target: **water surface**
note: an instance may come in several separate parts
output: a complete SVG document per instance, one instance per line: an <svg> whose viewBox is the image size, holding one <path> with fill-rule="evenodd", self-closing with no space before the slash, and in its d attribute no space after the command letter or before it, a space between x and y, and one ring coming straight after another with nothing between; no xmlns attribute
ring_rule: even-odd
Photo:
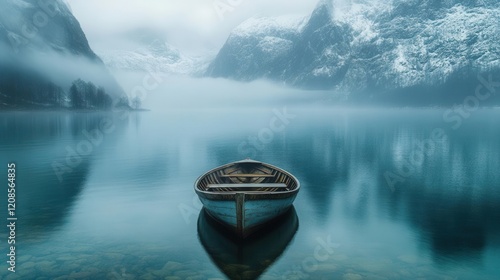
<svg viewBox="0 0 500 280"><path fill-rule="evenodd" d="M5 261L0 275L6 279L67 279L153 279L178 276L170 279L224 279L238 275L243 279L363 279L496 279L500 276L500 139L500 111L495 109L476 110L457 130L445 121L442 109L348 109L287 106L287 120L272 124L284 105L208 109L172 110L130 113L0 112L0 138L1 178L6 178L6 163L12 161L17 164L18 245L16 275L8 273ZM285 222L253 240L252 246L232 241L206 220L193 190L193 181L210 168L249 157L282 167L297 176L303 185L294 209ZM2 199L1 206L6 209L6 199Z"/></svg>

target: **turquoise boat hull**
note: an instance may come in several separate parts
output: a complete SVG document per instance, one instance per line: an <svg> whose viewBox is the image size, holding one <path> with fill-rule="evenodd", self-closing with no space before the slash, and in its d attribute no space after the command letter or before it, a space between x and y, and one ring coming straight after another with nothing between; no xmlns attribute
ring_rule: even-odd
<svg viewBox="0 0 500 280"><path fill-rule="evenodd" d="M243 229L248 231L250 229L265 223L283 214L292 206L295 196L286 198L271 200L245 200L243 207ZM237 214L238 210L236 201L232 201L228 200L224 201L213 200L202 198L200 199L208 213L213 217L236 229L238 220Z"/></svg>

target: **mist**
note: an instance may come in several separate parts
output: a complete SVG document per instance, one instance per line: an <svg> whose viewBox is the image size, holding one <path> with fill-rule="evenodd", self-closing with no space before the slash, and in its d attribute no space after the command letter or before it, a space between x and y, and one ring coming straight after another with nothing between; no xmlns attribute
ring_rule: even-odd
<svg viewBox="0 0 500 280"><path fill-rule="evenodd" d="M207 1L203 0L171 1L148 0L144 1L135 0L127 1L125 5L123 1L113 0L104 2L95 0L86 1L68 0L73 13L79 20L93 49L99 52L127 47L134 47L133 43L127 42L132 38L143 35L145 31L151 33L156 37L164 40L189 54L198 54L207 51L216 51L222 46L230 33L235 27L250 17L261 17L287 15L308 15L314 8L316 1L293 1L279 0L275 1L253 0L245 0L235 1L219 0Z"/></svg>
<svg viewBox="0 0 500 280"><path fill-rule="evenodd" d="M80 56L66 55L62 55L54 53L42 54L36 52L25 58L28 60L29 66L43 74L50 80L64 88L68 88L74 80L79 79L86 81L91 81L97 85L109 88L115 86L115 82L111 79L108 71L102 64L91 61L88 59ZM113 90L109 93L113 94Z"/></svg>
<svg viewBox="0 0 500 280"><path fill-rule="evenodd" d="M189 110L206 110L229 109L234 108L238 110L245 108L284 106L298 106L302 107L313 106L319 106L327 104L335 98L341 98L332 91L311 91L292 88L279 83L263 80L259 80L251 82L241 82L223 79L209 78L199 78L158 73L119 71L113 71L113 74L121 85L130 99L138 97L142 100L142 108L154 111Z"/></svg>
<svg viewBox="0 0 500 280"><path fill-rule="evenodd" d="M61 87L64 91L68 91L71 85L75 80L80 79L85 81L94 83L95 85L104 87L112 97L118 97L122 95L121 90L105 66L98 60L92 60L82 56L78 56L67 53L60 53L53 51L46 51L42 52L34 51L27 51L20 55L14 58L8 54L13 51L7 46L0 44L0 65L9 65L10 69L17 69L23 72L35 73L47 80Z"/></svg>

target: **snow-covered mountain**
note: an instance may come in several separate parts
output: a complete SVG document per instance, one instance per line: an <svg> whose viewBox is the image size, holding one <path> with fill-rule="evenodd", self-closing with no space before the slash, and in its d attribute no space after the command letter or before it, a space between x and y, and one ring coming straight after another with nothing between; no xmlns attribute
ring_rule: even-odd
<svg viewBox="0 0 500 280"><path fill-rule="evenodd" d="M307 19L251 18L234 30L207 71L208 76L229 78L246 81L261 78L266 78L305 88L332 89L350 94L364 92L411 92L407 89L419 89L414 92L439 92L458 90L454 97L473 93L478 83L477 74L500 74L500 3L494 0L451 0L443 1L421 0L322 0ZM441 96L441 101L448 98Z"/></svg>
<svg viewBox="0 0 500 280"><path fill-rule="evenodd" d="M143 71L156 72L171 75L200 75L206 71L210 60L204 57L193 57L183 54L176 48L161 40L157 39L145 46L140 47L133 50L120 50L101 52L99 55L110 69L114 70L137 71Z"/></svg>
<svg viewBox="0 0 500 280"><path fill-rule="evenodd" d="M54 107L71 107L70 87L74 82L82 80L87 82L96 89L87 91L97 96L97 88L102 96L108 96L117 100L126 101L126 95L97 55L93 52L79 23L72 13L68 5L62 0L0 0L2 6L0 13L0 107L28 107L33 106ZM84 92L79 91L74 94L91 107L98 106L96 102L86 102L85 98L91 98Z"/></svg>
<svg viewBox="0 0 500 280"><path fill-rule="evenodd" d="M252 18L244 22L233 31L215 59L209 67L208 72L211 75L217 77L228 77L240 80L248 81L263 77L282 78L280 72L284 72L287 67L286 63L298 42L307 22L305 17L289 16L284 17L272 18Z"/></svg>

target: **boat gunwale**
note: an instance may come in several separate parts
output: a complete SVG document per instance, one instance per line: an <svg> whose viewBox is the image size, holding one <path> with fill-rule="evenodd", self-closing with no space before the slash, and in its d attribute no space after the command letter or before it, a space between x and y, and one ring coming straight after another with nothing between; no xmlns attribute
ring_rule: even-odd
<svg viewBox="0 0 500 280"><path fill-rule="evenodd" d="M297 194L297 191L288 192L286 193L283 192L265 193L245 192L239 191L241 192L235 192L213 193L198 193L199 196L213 201L231 201L235 200L236 194L239 193L245 193L245 201L252 200L276 200L289 198Z"/></svg>
<svg viewBox="0 0 500 280"><path fill-rule="evenodd" d="M206 172L197 178L194 184L194 188L196 193L208 199L217 200L229 200L233 199L237 193L245 193L245 197L251 200L266 199L279 199L291 197L292 195L296 195L300 188L300 181L293 175L289 172L283 169L270 164L258 161L248 159L229 163L214 168ZM200 181L209 174L236 164L243 163L247 163L245 162L257 163L279 171L291 177L291 179L295 181L296 185L297 185L295 189L286 191L274 192L268 192L264 191L260 192L252 191L220 191L218 192L201 190L198 186Z"/></svg>

